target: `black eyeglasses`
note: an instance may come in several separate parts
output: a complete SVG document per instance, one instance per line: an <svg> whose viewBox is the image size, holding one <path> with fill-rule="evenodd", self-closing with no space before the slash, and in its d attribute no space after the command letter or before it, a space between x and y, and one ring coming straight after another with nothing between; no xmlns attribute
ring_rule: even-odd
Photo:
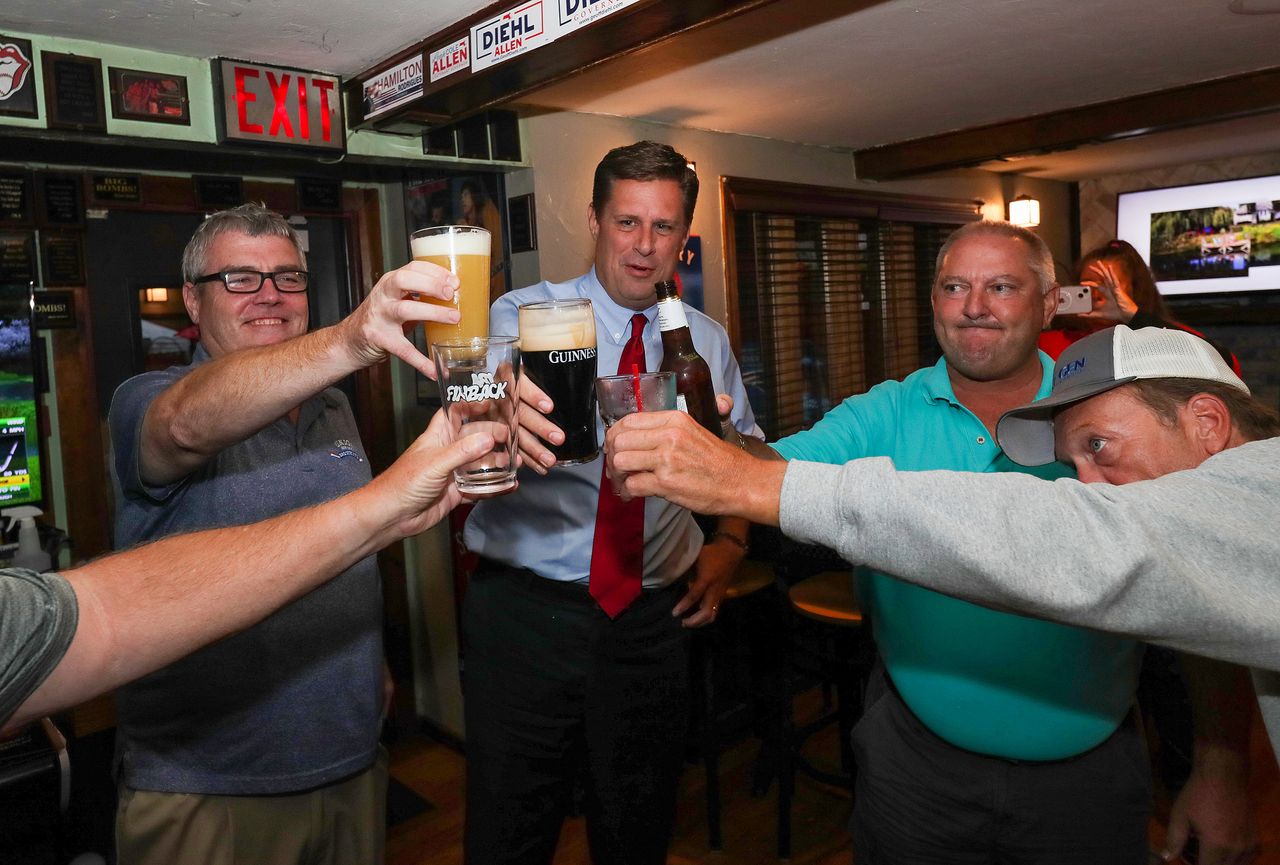
<svg viewBox="0 0 1280 865"><path fill-rule="evenodd" d="M231 293L255 293L260 290L268 278L272 279L278 291L286 293L294 293L305 292L308 286L309 272L300 270L284 270L272 272L265 272L235 269L204 275L193 280L193 284L214 281L222 282L225 288Z"/></svg>

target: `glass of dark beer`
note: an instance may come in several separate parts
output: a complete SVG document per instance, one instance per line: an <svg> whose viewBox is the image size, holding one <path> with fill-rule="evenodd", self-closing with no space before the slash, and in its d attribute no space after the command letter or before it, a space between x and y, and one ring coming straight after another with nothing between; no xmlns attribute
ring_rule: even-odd
<svg viewBox="0 0 1280 865"><path fill-rule="evenodd" d="M595 321L591 301L584 298L529 303L519 306L519 329L524 373L550 397L555 406L547 417L566 434L564 443L558 446L548 443L548 447L557 459L557 465L576 465L594 460L599 452L596 424L596 394L594 386L597 371Z"/></svg>

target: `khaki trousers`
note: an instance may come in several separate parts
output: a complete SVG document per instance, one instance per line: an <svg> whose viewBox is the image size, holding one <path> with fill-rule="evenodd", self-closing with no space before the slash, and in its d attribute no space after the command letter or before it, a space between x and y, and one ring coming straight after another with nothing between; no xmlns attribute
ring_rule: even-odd
<svg viewBox="0 0 1280 865"><path fill-rule="evenodd" d="M177 865L181 863L213 865L380 865L384 859L387 776L387 754L381 748L378 760L368 770L331 785L299 794L247 796L160 793L120 787L116 826L117 862L121 865Z"/></svg>

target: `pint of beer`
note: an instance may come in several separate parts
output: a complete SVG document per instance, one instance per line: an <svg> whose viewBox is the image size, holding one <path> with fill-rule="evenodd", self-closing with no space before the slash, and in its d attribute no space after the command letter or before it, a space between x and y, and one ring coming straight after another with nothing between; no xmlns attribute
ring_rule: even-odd
<svg viewBox="0 0 1280 865"><path fill-rule="evenodd" d="M547 444L561 466L588 462L596 458L599 449L596 426L596 397L594 382L597 374L595 321L591 301L585 297L523 304L519 308L519 329L524 373L548 395L555 405L547 417L565 433L563 445Z"/></svg>
<svg viewBox="0 0 1280 865"><path fill-rule="evenodd" d="M488 317L490 302L490 234L486 229L470 226L435 226L414 232L411 236L411 254L415 260L432 262L458 275L460 284L452 303L461 312L461 321L455 325L424 321L427 346L450 340L488 337L489 333ZM429 298L422 298L428 302L448 306L450 302Z"/></svg>

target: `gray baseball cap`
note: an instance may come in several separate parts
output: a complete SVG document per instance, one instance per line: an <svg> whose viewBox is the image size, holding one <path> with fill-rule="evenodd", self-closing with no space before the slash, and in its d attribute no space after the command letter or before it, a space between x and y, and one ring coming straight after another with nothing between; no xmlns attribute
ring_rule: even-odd
<svg viewBox="0 0 1280 865"><path fill-rule="evenodd" d="M1173 378L1194 379L1223 383L1249 394L1249 389L1211 345L1196 335L1179 329L1151 327L1134 330L1125 325L1118 325L1092 334L1071 345L1059 358L1055 366L1051 396L1006 412L998 422L996 432L998 444L1014 462L1028 466L1043 465L1055 461L1054 416L1060 409L1139 379Z"/></svg>

